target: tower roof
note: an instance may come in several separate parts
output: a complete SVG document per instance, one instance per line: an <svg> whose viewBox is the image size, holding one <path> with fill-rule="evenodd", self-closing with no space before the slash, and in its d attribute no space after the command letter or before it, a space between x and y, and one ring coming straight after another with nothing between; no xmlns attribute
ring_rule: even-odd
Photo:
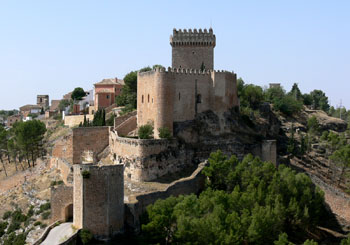
<svg viewBox="0 0 350 245"><path fill-rule="evenodd" d="M211 46L215 47L216 43L216 38L211 27L209 30L209 33L207 29L202 30L202 29L196 30L198 29L187 29L178 29L178 30L174 28L173 31L173 35L170 36L170 42L171 46Z"/></svg>

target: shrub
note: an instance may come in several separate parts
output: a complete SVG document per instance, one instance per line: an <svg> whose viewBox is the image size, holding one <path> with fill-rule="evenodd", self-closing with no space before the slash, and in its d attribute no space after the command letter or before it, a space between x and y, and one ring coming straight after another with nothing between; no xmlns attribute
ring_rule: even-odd
<svg viewBox="0 0 350 245"><path fill-rule="evenodd" d="M8 225L8 222L0 222L0 239L5 233L5 231Z"/></svg>
<svg viewBox="0 0 350 245"><path fill-rule="evenodd" d="M38 226L42 224L40 221L36 221L34 224L34 226Z"/></svg>
<svg viewBox="0 0 350 245"><path fill-rule="evenodd" d="M41 227L42 229L47 227L47 224L44 223L40 225L40 229Z"/></svg>
<svg viewBox="0 0 350 245"><path fill-rule="evenodd" d="M87 170L83 170L81 174L82 174L83 178L88 179L90 176L90 172Z"/></svg>
<svg viewBox="0 0 350 245"><path fill-rule="evenodd" d="M50 186L52 187L56 185L57 183L54 179L52 182L51 180Z"/></svg>
<svg viewBox="0 0 350 245"><path fill-rule="evenodd" d="M171 136L171 132L167 127L163 127L158 129L159 133L159 137L162 138L168 139L171 138L172 134Z"/></svg>
<svg viewBox="0 0 350 245"><path fill-rule="evenodd" d="M32 217L34 213L34 207L35 206L31 205L27 213L27 218Z"/></svg>
<svg viewBox="0 0 350 245"><path fill-rule="evenodd" d="M49 211L42 213L42 215L41 215L44 220L48 219L49 215L50 217L51 212Z"/></svg>
<svg viewBox="0 0 350 245"><path fill-rule="evenodd" d="M303 104L302 106L302 102L298 101L294 98L291 96L286 96L279 100L275 100L274 105L274 109L279 111L288 116L290 116L297 113L301 111Z"/></svg>
<svg viewBox="0 0 350 245"><path fill-rule="evenodd" d="M140 126L140 127L138 131L138 135L140 139L147 139L151 138L151 136L153 133L153 126L149 124L144 125Z"/></svg>
<svg viewBox="0 0 350 245"><path fill-rule="evenodd" d="M12 221L19 222L19 223L24 222L26 221L27 217L28 216L24 215L20 209L16 210L12 213L11 217L12 215Z"/></svg>
<svg viewBox="0 0 350 245"><path fill-rule="evenodd" d="M82 229L79 234L83 244L87 244L91 241L93 237L92 233L88 230L86 229Z"/></svg>
<svg viewBox="0 0 350 245"><path fill-rule="evenodd" d="M3 219L5 220L9 218L10 216L11 218L12 212L10 211L6 211L3 215Z"/></svg>
<svg viewBox="0 0 350 245"><path fill-rule="evenodd" d="M19 229L20 227L20 222L14 221L12 221L7 230L7 234L9 234Z"/></svg>
<svg viewBox="0 0 350 245"><path fill-rule="evenodd" d="M44 211L48 210L52 207L51 206L49 202L48 203L42 204L39 209L40 209L40 213Z"/></svg>
<svg viewBox="0 0 350 245"><path fill-rule="evenodd" d="M307 125L309 132L316 133L318 133L320 129L319 126L319 124L316 117L314 116L313 116L309 118L307 124Z"/></svg>

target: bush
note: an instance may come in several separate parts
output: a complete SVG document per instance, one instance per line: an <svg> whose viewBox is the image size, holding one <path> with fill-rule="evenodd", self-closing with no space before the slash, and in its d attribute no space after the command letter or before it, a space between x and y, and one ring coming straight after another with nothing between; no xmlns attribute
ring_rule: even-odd
<svg viewBox="0 0 350 245"><path fill-rule="evenodd" d="M82 229L79 234L83 244L87 244L91 241L93 237L92 233L88 230L86 229Z"/></svg>
<svg viewBox="0 0 350 245"><path fill-rule="evenodd" d="M90 176L90 172L87 170L83 170L81 174L82 174L83 178L88 179Z"/></svg>
<svg viewBox="0 0 350 245"><path fill-rule="evenodd" d="M33 216L34 214L34 207L35 206L31 205L27 213L27 218L29 218Z"/></svg>
<svg viewBox="0 0 350 245"><path fill-rule="evenodd" d="M138 131L138 135L140 139L150 139L153 134L153 126L149 124L144 125L140 126Z"/></svg>
<svg viewBox="0 0 350 245"><path fill-rule="evenodd" d="M34 223L34 226L40 226L42 223L43 222L37 221Z"/></svg>
<svg viewBox="0 0 350 245"><path fill-rule="evenodd" d="M12 213L11 211L7 211L3 214L3 218L2 216L3 220L9 219L7 218L11 217Z"/></svg>
<svg viewBox="0 0 350 245"><path fill-rule="evenodd" d="M51 206L49 202L41 205L40 204L40 209L39 207L40 213L44 211L48 210L52 207Z"/></svg>
<svg viewBox="0 0 350 245"><path fill-rule="evenodd" d="M48 219L49 215L50 217L51 212L49 211L42 213L42 215L41 215L44 220Z"/></svg>
<svg viewBox="0 0 350 245"><path fill-rule="evenodd" d="M42 229L47 227L47 224L44 223L40 225L41 230Z"/></svg>
<svg viewBox="0 0 350 245"><path fill-rule="evenodd" d="M20 222L14 221L12 221L8 228L6 233L9 234L19 229L20 227Z"/></svg>
<svg viewBox="0 0 350 245"><path fill-rule="evenodd" d="M5 233L5 231L8 225L8 222L0 222L0 239Z"/></svg>
<svg viewBox="0 0 350 245"><path fill-rule="evenodd" d="M27 217L28 216L24 215L20 209L16 210L12 213L11 217L12 215L12 221L19 222L19 223L24 222L26 221Z"/></svg>
<svg viewBox="0 0 350 245"><path fill-rule="evenodd" d="M274 109L279 111L288 116L290 116L297 113L301 111L303 105L301 104L303 103L290 96L286 96L279 100L275 100L274 105Z"/></svg>
<svg viewBox="0 0 350 245"><path fill-rule="evenodd" d="M310 117L308 120L307 125L309 132L314 133L318 133L320 129L318 121L316 117L314 116Z"/></svg>
<svg viewBox="0 0 350 245"><path fill-rule="evenodd" d="M164 128L160 128L158 129L159 133L159 137L162 138L168 139L172 137L171 132L167 127L162 127Z"/></svg>

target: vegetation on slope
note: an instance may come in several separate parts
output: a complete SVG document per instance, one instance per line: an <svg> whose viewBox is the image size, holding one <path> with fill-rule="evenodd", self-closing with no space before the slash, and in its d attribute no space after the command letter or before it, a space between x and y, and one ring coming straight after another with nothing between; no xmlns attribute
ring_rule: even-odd
<svg viewBox="0 0 350 245"><path fill-rule="evenodd" d="M147 209L147 220L142 226L142 233L148 243L177 244L271 244L280 239L285 239L287 234L297 242L306 237L307 231L312 231L327 214L325 210L323 192L314 186L309 177L302 173L298 173L283 165L276 169L271 163L263 162L258 158L248 155L240 163L235 156L227 157L219 151L211 154L209 161L210 165L202 171L208 178L207 189L198 196L194 195L171 197L165 200L158 200L154 205L150 205Z"/></svg>

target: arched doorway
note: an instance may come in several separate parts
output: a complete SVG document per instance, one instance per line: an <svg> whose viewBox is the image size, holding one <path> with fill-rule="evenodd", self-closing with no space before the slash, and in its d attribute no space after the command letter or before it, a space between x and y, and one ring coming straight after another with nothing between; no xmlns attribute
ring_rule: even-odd
<svg viewBox="0 0 350 245"><path fill-rule="evenodd" d="M64 210L65 220L66 222L71 221L73 221L73 204L70 204L66 206Z"/></svg>

